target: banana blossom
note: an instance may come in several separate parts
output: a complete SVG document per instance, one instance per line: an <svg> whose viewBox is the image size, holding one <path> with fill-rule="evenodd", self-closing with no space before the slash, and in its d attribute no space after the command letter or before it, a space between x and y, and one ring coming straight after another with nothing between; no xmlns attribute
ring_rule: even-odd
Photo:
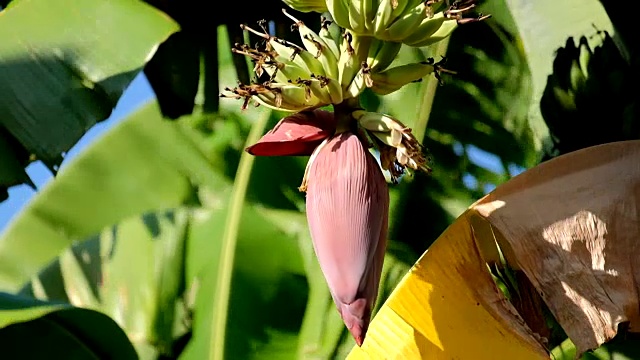
<svg viewBox="0 0 640 360"><path fill-rule="evenodd" d="M377 296L387 239L389 197L387 184L378 163L358 136L350 131L336 132L336 122L332 113L321 110L299 112L284 118L257 143L247 148L248 153L260 156L311 155L301 189L306 191L306 213L315 252L328 285L334 302L346 326L359 346L363 343Z"/></svg>

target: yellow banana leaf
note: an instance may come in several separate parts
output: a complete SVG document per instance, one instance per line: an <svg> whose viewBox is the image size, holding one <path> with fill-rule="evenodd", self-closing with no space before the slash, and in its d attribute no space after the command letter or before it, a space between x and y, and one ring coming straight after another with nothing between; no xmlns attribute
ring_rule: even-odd
<svg viewBox="0 0 640 360"><path fill-rule="evenodd" d="M354 348L347 359L357 359L549 359L544 336L534 330L540 319L515 307L496 286L489 271L488 264L499 263L501 252L510 267L522 271L535 290L532 296L543 300L578 349L578 354L596 347L616 336L618 324L628 322L630 332L637 332L640 325L638 290L640 278L640 227L637 207L640 197L640 141L628 141L602 145L574 152L541 164L510 180L474 204L447 229L409 271L374 318L363 346Z"/></svg>

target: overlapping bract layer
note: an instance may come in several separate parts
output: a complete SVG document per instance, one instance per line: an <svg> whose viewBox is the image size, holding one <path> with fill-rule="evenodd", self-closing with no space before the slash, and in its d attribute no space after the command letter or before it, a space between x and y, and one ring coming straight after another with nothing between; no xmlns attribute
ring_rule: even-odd
<svg viewBox="0 0 640 360"><path fill-rule="evenodd" d="M311 155L316 148L326 139L335 133L336 123L334 115L327 111L317 109L313 111L304 111L286 117L282 119L266 134L255 144L247 148L246 151L253 155L260 156L282 156Z"/></svg>
<svg viewBox="0 0 640 360"><path fill-rule="evenodd" d="M337 308L358 345L362 345L376 299L386 246L387 225L389 198L386 182L375 159L352 132L344 132L334 136L321 148L310 166L309 173L306 207L308 220L315 251Z"/></svg>

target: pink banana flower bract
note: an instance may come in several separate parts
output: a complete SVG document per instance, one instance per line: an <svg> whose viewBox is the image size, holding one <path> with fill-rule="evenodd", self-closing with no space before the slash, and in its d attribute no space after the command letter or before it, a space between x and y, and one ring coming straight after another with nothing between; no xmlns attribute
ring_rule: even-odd
<svg viewBox="0 0 640 360"><path fill-rule="evenodd" d="M337 309L359 347L363 343L377 296L386 246L389 199L387 183L376 160L355 134L349 131L335 134L336 124L332 113L320 110L296 113L284 118L257 143L246 150L252 154L265 156L288 155L309 155L313 152L305 179L307 191L306 212L315 252Z"/></svg>
<svg viewBox="0 0 640 360"><path fill-rule="evenodd" d="M314 149L324 140L334 133L336 128L336 122L332 113L320 110L301 112L286 117L281 120L255 144L247 148L246 151L253 155L262 156L311 155Z"/></svg>

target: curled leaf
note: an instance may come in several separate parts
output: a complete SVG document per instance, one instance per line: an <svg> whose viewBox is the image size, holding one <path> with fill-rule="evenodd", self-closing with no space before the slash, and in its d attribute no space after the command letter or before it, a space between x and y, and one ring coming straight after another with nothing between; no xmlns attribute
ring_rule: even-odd
<svg viewBox="0 0 640 360"><path fill-rule="evenodd" d="M638 267L640 228L637 208L640 198L640 167L636 164L640 153L640 140L605 144L573 152L542 164L509 181L477 203L474 207L491 225L499 245L504 251L507 262L513 267L521 269L535 287L559 323L576 346L579 354L597 347L616 336L620 323L628 322L630 332L638 332L640 328L639 297L640 271Z"/></svg>
<svg viewBox="0 0 640 360"><path fill-rule="evenodd" d="M627 141L601 145L570 153L539 165L510 180L473 205L446 230L407 274L372 321L367 340L361 348L354 348L348 359L384 358L549 359L543 319L531 318L540 313L532 310L533 303L523 307L513 297L529 296L522 291L516 292L509 301L496 285L488 268L505 260L509 267L525 277L515 276L517 288L522 290L525 283L532 287L576 346L579 355L612 339L623 323L632 334L640 331L639 303L640 273L638 265L640 229L637 209L640 198L640 170L637 160L640 156L640 141Z"/></svg>

